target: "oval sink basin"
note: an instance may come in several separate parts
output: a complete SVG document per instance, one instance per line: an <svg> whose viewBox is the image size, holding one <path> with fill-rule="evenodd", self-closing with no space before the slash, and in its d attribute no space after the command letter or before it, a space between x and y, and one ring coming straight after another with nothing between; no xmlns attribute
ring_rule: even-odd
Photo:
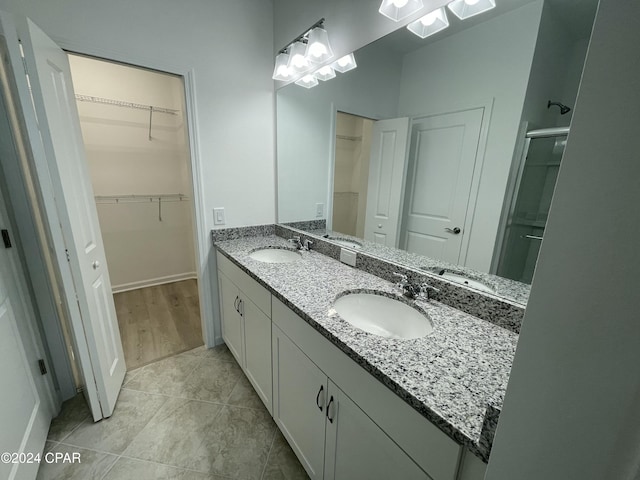
<svg viewBox="0 0 640 480"><path fill-rule="evenodd" d="M352 293L339 297L334 303L334 309L342 319L354 326L366 332L388 338L403 339L413 339L423 337L433 331L432 322L426 314L399 300L376 294L368 293Z"/></svg>
<svg viewBox="0 0 640 480"><path fill-rule="evenodd" d="M328 241L329 240L342 246L353 249L361 249L363 244L357 241L344 238L334 237L328 237Z"/></svg>
<svg viewBox="0 0 640 480"><path fill-rule="evenodd" d="M249 253L249 257L255 260L266 263L285 263L297 261L302 258L301 254L297 251L281 248L260 248Z"/></svg>
<svg viewBox="0 0 640 480"><path fill-rule="evenodd" d="M427 269L437 274L442 277L452 281L456 283L462 284L473 288L482 291L489 293L495 293L495 289L492 287L481 281L470 278L462 273L451 271L444 269L432 268Z"/></svg>

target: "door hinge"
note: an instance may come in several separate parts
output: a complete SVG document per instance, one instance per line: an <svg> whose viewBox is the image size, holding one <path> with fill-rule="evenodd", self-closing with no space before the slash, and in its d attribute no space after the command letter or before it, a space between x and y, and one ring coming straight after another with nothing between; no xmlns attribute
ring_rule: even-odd
<svg viewBox="0 0 640 480"><path fill-rule="evenodd" d="M12 245L9 233L7 229L2 229L1 232L2 238L4 245L5 248L10 248L13 246Z"/></svg>
<svg viewBox="0 0 640 480"><path fill-rule="evenodd" d="M65 251L66 257L68 262L70 262L70 257L68 249L65 249Z"/></svg>
<svg viewBox="0 0 640 480"><path fill-rule="evenodd" d="M47 370L44 359L39 359L38 362L41 374L43 375L47 374Z"/></svg>

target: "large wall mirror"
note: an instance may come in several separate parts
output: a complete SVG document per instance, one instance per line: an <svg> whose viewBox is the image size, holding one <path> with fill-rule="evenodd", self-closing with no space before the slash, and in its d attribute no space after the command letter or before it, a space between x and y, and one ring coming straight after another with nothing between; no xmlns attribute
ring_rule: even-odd
<svg viewBox="0 0 640 480"><path fill-rule="evenodd" d="M530 284L567 135L598 0L520 0L499 3L495 9L464 21L451 17L449 28L423 40L403 28L355 52L358 68L309 89L291 84L278 90L277 100L278 222L287 223L326 219L326 231L316 232L384 257L433 260L463 271L495 275ZM405 256L389 253L403 251Z"/></svg>

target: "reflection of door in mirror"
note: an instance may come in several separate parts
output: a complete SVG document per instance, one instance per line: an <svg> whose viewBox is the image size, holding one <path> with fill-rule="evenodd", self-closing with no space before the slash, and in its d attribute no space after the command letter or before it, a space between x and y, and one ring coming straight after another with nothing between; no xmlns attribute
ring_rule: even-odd
<svg viewBox="0 0 640 480"><path fill-rule="evenodd" d="M543 235L568 132L568 127L528 132L523 165L513 198L498 268L498 275L527 283L531 283Z"/></svg>
<svg viewBox="0 0 640 480"><path fill-rule="evenodd" d="M455 264L464 264L464 258L461 254L466 231L470 229L469 225L475 203L472 198L472 185L477 158L481 157L480 146L484 107L413 119L412 130L400 247L408 251Z"/></svg>
<svg viewBox="0 0 640 480"><path fill-rule="evenodd" d="M364 234L364 222L367 194L367 181L369 169L369 158L371 143L371 133L373 121L369 119L337 111L336 120L336 129L332 225L332 231L362 238Z"/></svg>

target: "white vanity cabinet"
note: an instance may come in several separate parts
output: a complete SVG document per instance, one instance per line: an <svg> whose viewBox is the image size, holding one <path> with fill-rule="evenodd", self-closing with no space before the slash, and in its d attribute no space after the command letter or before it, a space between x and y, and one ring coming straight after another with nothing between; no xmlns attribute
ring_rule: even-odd
<svg viewBox="0 0 640 480"><path fill-rule="evenodd" d="M273 339L273 364L274 400L273 417L312 479L384 479L393 478L447 480L456 480L462 448L372 376L275 297L272 302Z"/></svg>
<svg viewBox="0 0 640 480"><path fill-rule="evenodd" d="M376 479L385 480L392 478L429 480L428 476L340 389L275 325L272 336L273 345L274 419L312 479Z"/></svg>
<svg viewBox="0 0 640 480"><path fill-rule="evenodd" d="M225 342L270 413L272 412L271 320L271 293L218 252L217 259L221 311L222 335Z"/></svg>

